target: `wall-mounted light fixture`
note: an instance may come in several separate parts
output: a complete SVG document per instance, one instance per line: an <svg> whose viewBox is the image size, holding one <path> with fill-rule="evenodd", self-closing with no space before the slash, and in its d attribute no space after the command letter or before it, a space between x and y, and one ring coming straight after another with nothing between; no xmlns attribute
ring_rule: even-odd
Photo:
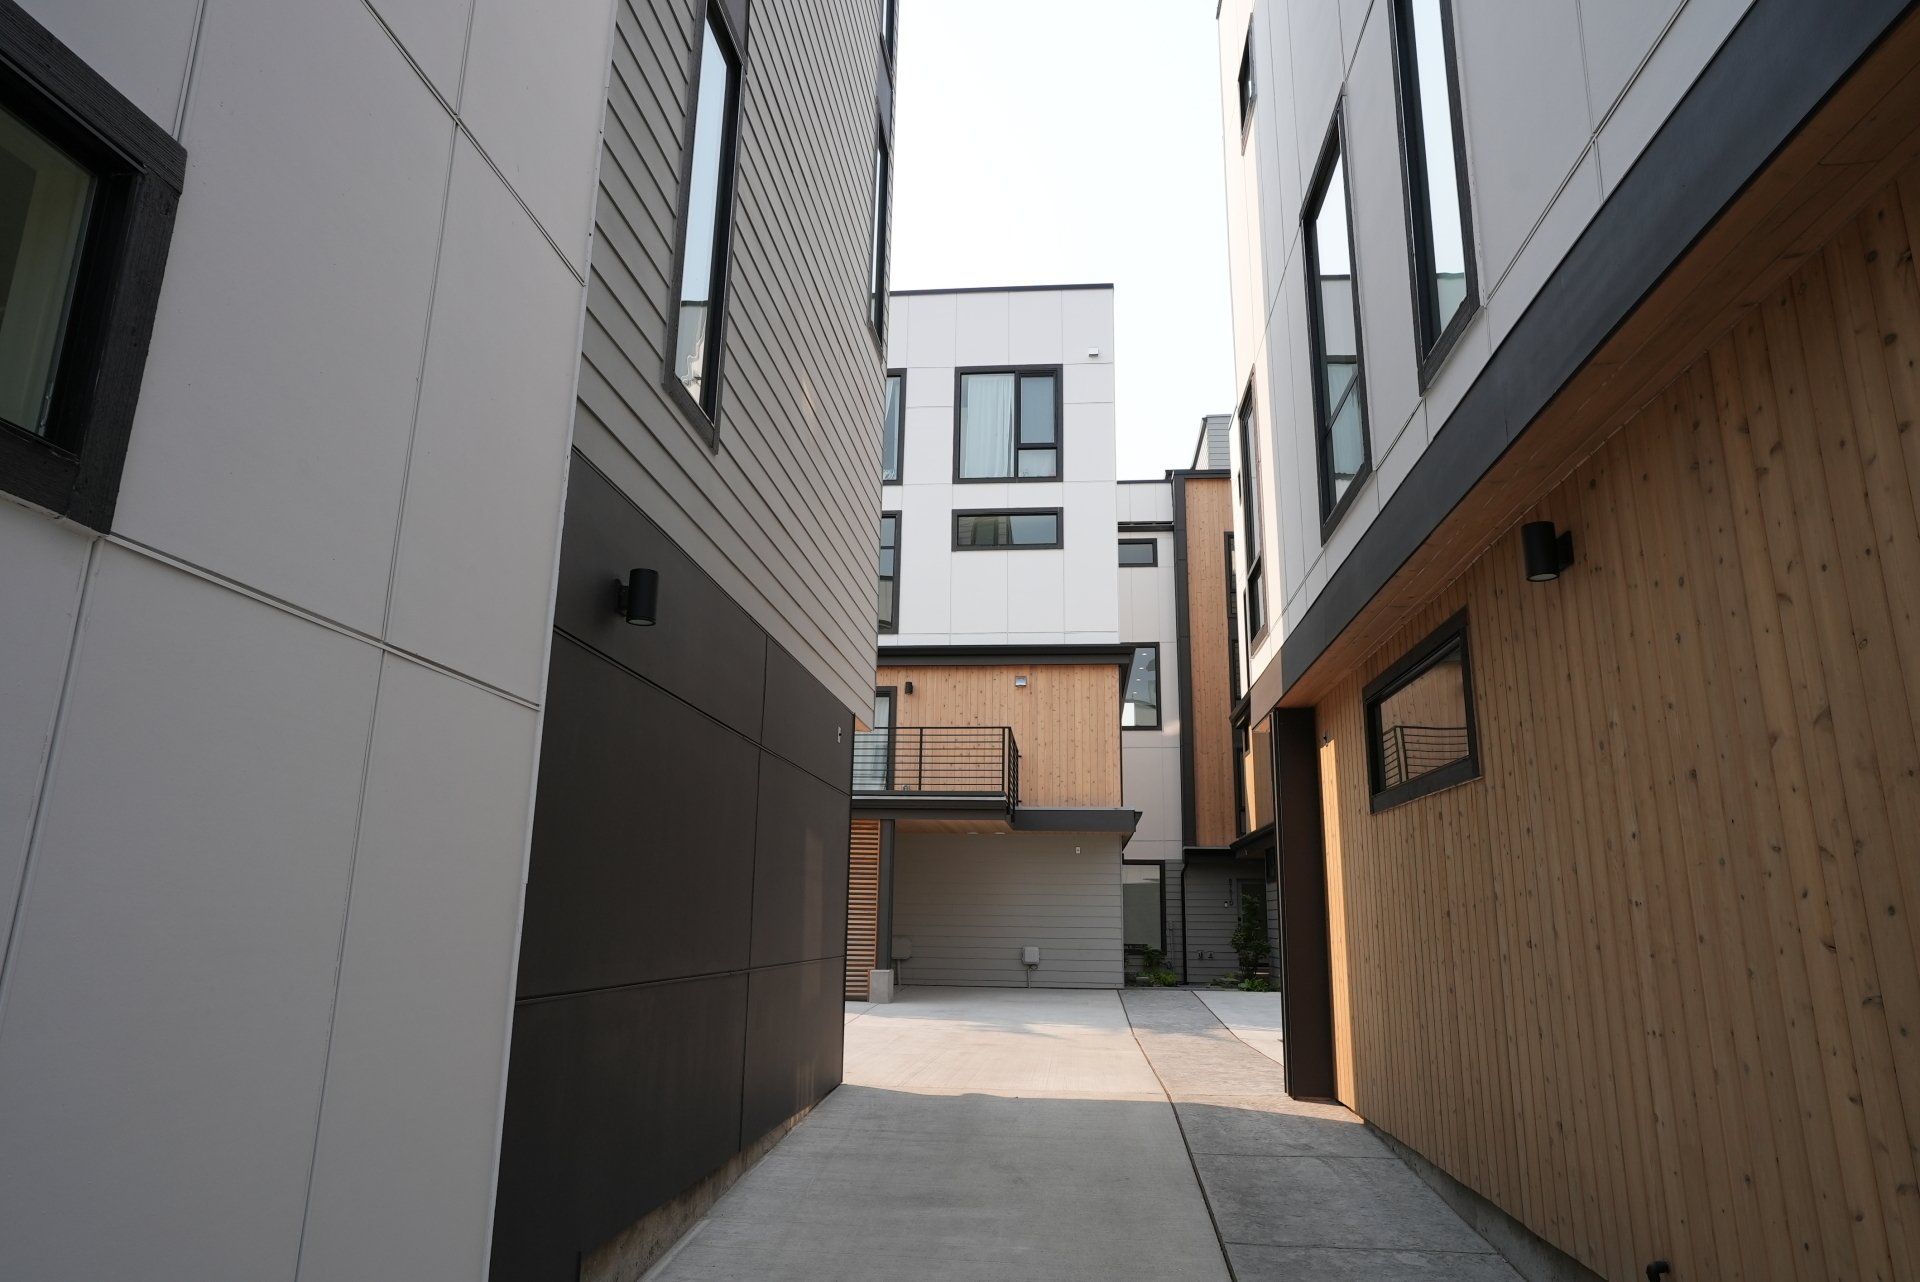
<svg viewBox="0 0 1920 1282"><path fill-rule="evenodd" d="M1537 521L1524 524L1521 530L1526 576L1530 582L1548 582L1556 580L1562 572L1573 564L1573 537L1571 532L1558 532L1552 521Z"/></svg>
<svg viewBox="0 0 1920 1282"><path fill-rule="evenodd" d="M910 695L914 693L914 682L910 679L905 682L904 688L906 694Z"/></svg>
<svg viewBox="0 0 1920 1282"><path fill-rule="evenodd" d="M625 581L615 580L616 610L622 614L628 624L638 626L651 626L655 624L658 593L658 572L649 568L633 568Z"/></svg>
<svg viewBox="0 0 1920 1282"><path fill-rule="evenodd" d="M1014 685L1018 688L1025 688L1028 684L1028 677L1025 675L1016 675L1014 679Z"/></svg>

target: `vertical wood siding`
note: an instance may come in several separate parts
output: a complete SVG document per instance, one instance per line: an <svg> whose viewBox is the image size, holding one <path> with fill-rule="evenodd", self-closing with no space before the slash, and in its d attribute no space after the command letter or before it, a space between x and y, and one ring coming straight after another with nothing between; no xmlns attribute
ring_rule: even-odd
<svg viewBox="0 0 1920 1282"><path fill-rule="evenodd" d="M847 916L847 947L844 994L848 1000L867 1000L870 994L870 973L877 961L877 924L880 856L880 822L854 819L851 823Z"/></svg>
<svg viewBox="0 0 1920 1282"><path fill-rule="evenodd" d="M1182 661L1190 664L1191 706L1186 710L1182 733L1190 740L1193 765L1194 843L1205 846L1225 846L1238 836L1234 804L1232 740L1230 714L1236 696L1230 687L1227 585L1224 534L1234 527L1231 482L1224 477L1185 480L1185 541L1188 638Z"/></svg>
<svg viewBox="0 0 1920 1282"><path fill-rule="evenodd" d="M866 320L876 78L880 73L877 5L764 0L751 6L740 119L729 305L717 450L709 450L666 397L662 381L671 304L691 53L705 3L694 0L623 0L618 14L583 346L575 443L814 675L858 712L871 703L883 362Z"/></svg>
<svg viewBox="0 0 1920 1282"><path fill-rule="evenodd" d="M1854 1280L1920 1277L1920 864L1920 429L1920 294L1912 251L1920 220L1920 173L1885 188L1529 514L1573 530L1577 562L1556 584L1526 584L1517 534L1509 532L1320 704L1340 1093L1346 1102L1608 1278L1639 1279L1648 1259L1670 1258L1678 1278ZM1373 816L1368 806L1360 688L1432 628L1461 607L1468 611L1483 778Z"/></svg>
<svg viewBox="0 0 1920 1282"><path fill-rule="evenodd" d="M1027 807L1117 807L1122 804L1120 719L1120 675L1117 663L947 666L887 666L879 671L878 684L897 688L895 722L899 726L1012 726L1020 756L1020 803ZM1016 675L1029 679L1026 688L1014 686ZM906 693L907 682L914 683L914 693Z"/></svg>

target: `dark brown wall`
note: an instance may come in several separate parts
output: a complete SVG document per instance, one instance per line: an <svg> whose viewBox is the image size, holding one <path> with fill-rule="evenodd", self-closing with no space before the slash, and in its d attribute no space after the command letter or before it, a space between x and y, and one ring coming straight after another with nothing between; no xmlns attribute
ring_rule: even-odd
<svg viewBox="0 0 1920 1282"><path fill-rule="evenodd" d="M586 460L575 455L570 484L522 944L495 1228L495 1279L574 1278L577 1257L692 1185L840 1082L852 717ZM632 628L613 611L613 582L635 565L660 571L658 625Z"/></svg>

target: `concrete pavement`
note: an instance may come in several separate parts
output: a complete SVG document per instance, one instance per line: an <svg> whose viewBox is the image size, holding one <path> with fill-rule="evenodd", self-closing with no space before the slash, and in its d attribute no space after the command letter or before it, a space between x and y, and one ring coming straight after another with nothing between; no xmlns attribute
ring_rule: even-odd
<svg viewBox="0 0 1920 1282"><path fill-rule="evenodd" d="M908 988L892 1004L848 1009L845 1082L728 1193L648 1278L653 1282L894 1282L966 1282L1265 1281L1286 1278L1514 1282L1504 1263L1344 1109L1285 1100L1275 1059L1236 1037L1193 992ZM1258 1039L1264 1012L1243 1002L1222 1007Z"/></svg>

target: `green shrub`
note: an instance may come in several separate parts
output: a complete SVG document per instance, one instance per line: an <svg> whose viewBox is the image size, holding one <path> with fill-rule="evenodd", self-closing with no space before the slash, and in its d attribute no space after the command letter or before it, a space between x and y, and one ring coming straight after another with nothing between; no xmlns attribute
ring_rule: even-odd
<svg viewBox="0 0 1920 1282"><path fill-rule="evenodd" d="M1260 969L1268 960L1271 949L1267 934L1265 904L1258 894L1247 892L1242 895L1238 923L1229 941L1239 960L1242 981L1252 981Z"/></svg>

